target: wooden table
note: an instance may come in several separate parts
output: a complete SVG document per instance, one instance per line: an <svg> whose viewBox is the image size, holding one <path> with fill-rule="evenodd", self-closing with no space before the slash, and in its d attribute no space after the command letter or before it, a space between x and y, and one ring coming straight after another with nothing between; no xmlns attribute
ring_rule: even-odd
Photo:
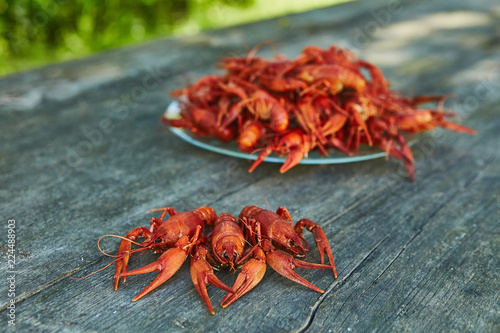
<svg viewBox="0 0 500 333"><path fill-rule="evenodd" d="M7 324L11 298L15 300L15 326L8 330L54 332L76 331L269 332L361 332L500 331L499 134L500 70L499 7L496 1L443 0L381 1L356 2L178 39L164 39L0 79L1 124L0 201L2 216L0 296L2 328ZM400 161L379 159L351 164L300 166L280 175L277 164L264 163L252 175L247 172L250 162L199 149L178 139L158 119L172 99L166 93L215 70L218 57L245 53L244 45L252 46L264 40L273 41L275 49L263 46L258 55L271 58L276 51L294 59L307 44L325 47L334 44L352 49L361 58L379 65L392 82L392 87L408 94L457 94L447 105L460 114L462 123L477 130L475 136L439 130L423 135L413 149L416 160L416 183L409 182ZM152 214L144 214L151 208L172 206L182 211L208 204L218 212L238 213L244 206L252 204L266 207L265 197L274 210L280 205L288 207L294 219L307 217L321 224L331 242L340 276L335 280L329 270L303 270L299 273L326 292L322 295L284 278L269 268L261 284L225 310L219 304L225 292L208 287L217 315L210 315L190 281L188 263L167 283L137 302L130 302L157 274L130 277L115 293L112 267L77 282L65 276L63 271L81 277L106 265L113 259L100 254L95 243L102 234L124 235L136 226L148 226ZM8 269L8 229L15 230L15 267ZM101 244L107 253L117 253L118 239L107 239ZM153 254L133 259L132 268L155 260ZM236 274L222 270L216 274L229 285ZM15 297L7 295L14 285ZM318 260L315 247L310 254Z"/></svg>

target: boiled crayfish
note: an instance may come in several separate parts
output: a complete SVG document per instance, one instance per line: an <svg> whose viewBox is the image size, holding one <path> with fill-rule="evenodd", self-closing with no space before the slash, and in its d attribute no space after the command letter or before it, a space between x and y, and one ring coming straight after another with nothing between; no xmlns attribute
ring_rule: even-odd
<svg viewBox="0 0 500 333"><path fill-rule="evenodd" d="M380 148L387 154L403 161L408 171L411 180L415 180L414 163L412 152L403 134L429 131L438 126L451 130L475 135L475 130L445 120L456 115L442 110L445 96L428 96L404 97L398 92L389 89L389 84L380 69L372 63L358 59L351 51L334 46L324 49L314 46L307 46L297 58L292 60L279 56L272 60L266 60L255 56L256 50L251 50L247 57L222 58L220 67L226 71L223 76L208 75L189 87L172 92L172 96L179 99L182 119L168 119L162 116L162 121L170 126L185 128L200 136L214 136L223 141L230 141L235 139L240 150L251 153L261 151L257 159L250 167L250 173L272 153L287 157L279 172L286 172L297 164L313 150L318 150L321 155L328 155L329 150L336 150L351 156L359 153L361 145ZM439 101L438 109L419 109L418 105Z"/></svg>
<svg viewBox="0 0 500 333"><path fill-rule="evenodd" d="M206 287L208 283L227 292L221 303L223 307L228 306L257 285L265 274L267 263L278 273L317 292L324 292L292 270L296 267L310 269L332 269L336 279L337 275L331 248L324 232L317 224L307 219L301 219L293 226L291 216L286 208L280 207L275 213L255 206L246 206L237 218L228 213L223 213L218 216L212 208L205 206L189 211L178 213L174 208L168 207L150 210L163 212L159 218L152 217L149 228L137 227L123 237L119 247L116 262L114 288L118 288L120 277L125 282L127 276L142 274L158 270L161 272L153 282L131 300L138 300L165 282L177 272L189 255L191 262L190 274L193 284L211 313L215 314ZM162 254L156 261L143 267L128 271L127 267L131 254L147 250ZM297 259L306 256L309 246L303 238L303 228L312 232L319 251L321 264L312 263ZM232 271L241 266L241 271L231 288L217 278L213 271L213 267L229 267ZM140 236L144 239L141 243L136 242ZM330 265L325 264L325 254L329 261ZM134 243L140 248L131 248ZM167 212L171 217L166 218Z"/></svg>

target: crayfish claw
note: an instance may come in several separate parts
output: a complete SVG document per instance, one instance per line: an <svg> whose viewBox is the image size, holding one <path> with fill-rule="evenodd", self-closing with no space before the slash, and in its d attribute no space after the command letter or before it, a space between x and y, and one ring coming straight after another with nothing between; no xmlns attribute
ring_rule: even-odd
<svg viewBox="0 0 500 333"><path fill-rule="evenodd" d="M208 252L206 249L207 248L199 247L195 255L191 257L191 264L190 268L191 278L194 285L199 294L202 298L205 303L211 314L215 314L206 287L208 283L213 285L218 288L233 294L233 290L218 279L216 275L214 274L213 269L206 259Z"/></svg>
<svg viewBox="0 0 500 333"><path fill-rule="evenodd" d="M117 277L119 274L127 272L128 263L130 258L130 253L132 245L132 241L134 241L140 236L146 238L151 236L151 232L147 228L143 227L138 227L129 232L126 236L126 238L121 241L118 251L116 264L115 268L114 289L116 291L118 287L120 277ZM127 281L126 280L126 275L119 275L123 277L123 282ZM129 241L125 239L130 239L131 241Z"/></svg>
<svg viewBox="0 0 500 333"><path fill-rule="evenodd" d="M446 129L452 130L452 131L464 133L474 135L478 134L477 133L477 131L462 125L455 123L443 120L440 123L439 121L439 126L440 126Z"/></svg>
<svg viewBox="0 0 500 333"><path fill-rule="evenodd" d="M155 280L133 299L131 300L135 302L165 282L178 271L184 262L191 245L187 236L183 236L179 240L174 248L171 248L165 252L154 262L143 267L114 275L116 278L147 273L158 270L161 271Z"/></svg>
<svg viewBox="0 0 500 333"><path fill-rule="evenodd" d="M293 258L293 256L286 254L279 250L274 250L266 253L266 260L269 265L278 273L283 276L293 281L303 285L319 293L323 293L323 290L321 290L305 279L293 270L296 266L297 268L314 269L330 269L333 267L329 265L311 263L303 261Z"/></svg>
<svg viewBox="0 0 500 333"><path fill-rule="evenodd" d="M252 258L243 265L240 273L234 283L232 288L235 292L229 292L224 298L221 303L221 306L224 308L228 306L245 294L254 288L262 279L265 273L266 269L265 255L261 248L256 248L253 253L254 258Z"/></svg>
<svg viewBox="0 0 500 333"><path fill-rule="evenodd" d="M301 148L303 147L297 147L297 148L290 150L286 159L282 166L279 168L280 173L284 173L289 170L295 166L299 164L300 161L304 158L307 153Z"/></svg>
<svg viewBox="0 0 500 333"><path fill-rule="evenodd" d="M131 249L131 243L127 241L123 240L122 241L119 247L118 253L119 259L117 259L115 268L114 289L116 291L118 287L119 283L120 277L116 277L118 274L126 272L130 256L129 252ZM123 282L127 281L126 280L126 276L123 276ZM119 257L122 256L121 258Z"/></svg>
<svg viewBox="0 0 500 333"><path fill-rule="evenodd" d="M259 165L273 152L273 147L270 145L260 152L257 158L252 164L248 171L250 173L254 171L257 167Z"/></svg>
<svg viewBox="0 0 500 333"><path fill-rule="evenodd" d="M316 243L319 252L321 264L325 264L325 253L329 261L335 278L337 278L337 273L334 260L332 251L328 240L322 228L320 227L314 222L308 219L302 219L297 222L295 227L295 231L301 236L303 228L305 228L312 233Z"/></svg>

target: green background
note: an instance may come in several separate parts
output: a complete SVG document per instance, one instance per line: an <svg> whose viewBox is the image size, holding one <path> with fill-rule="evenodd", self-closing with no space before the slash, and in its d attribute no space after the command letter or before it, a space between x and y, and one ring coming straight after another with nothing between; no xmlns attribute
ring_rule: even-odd
<svg viewBox="0 0 500 333"><path fill-rule="evenodd" d="M195 34L200 31L245 23L336 4L347 0L280 0L276 1L264 0L171 0L167 1L147 0L80 0L76 1L66 0L26 0L22 1L0 0L0 76L30 69L47 64L86 56L93 53L125 45L135 44L157 38Z"/></svg>

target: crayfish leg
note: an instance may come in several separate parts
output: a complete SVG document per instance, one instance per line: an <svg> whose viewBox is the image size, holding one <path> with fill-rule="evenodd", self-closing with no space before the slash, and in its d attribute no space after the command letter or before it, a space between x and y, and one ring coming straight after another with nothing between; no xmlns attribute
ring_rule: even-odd
<svg viewBox="0 0 500 333"><path fill-rule="evenodd" d="M353 156L353 153L348 149L349 148L345 145L346 144L336 137L333 137L333 136L329 138L329 141L330 145L349 156Z"/></svg>
<svg viewBox="0 0 500 333"><path fill-rule="evenodd" d="M273 152L273 146L270 145L264 149L258 156L251 166L248 171L250 173L254 171L257 167L259 165Z"/></svg>
<svg viewBox="0 0 500 333"><path fill-rule="evenodd" d="M163 220L167 213L168 212L171 217L178 214L177 210L175 208L169 207L164 207L162 208L157 208L149 210L147 213L159 211L162 211L162 213L159 219L159 220Z"/></svg>
<svg viewBox="0 0 500 333"><path fill-rule="evenodd" d="M282 206L281 206L277 208L276 214L280 216L289 222L293 228L293 221L291 216L287 208Z"/></svg>

